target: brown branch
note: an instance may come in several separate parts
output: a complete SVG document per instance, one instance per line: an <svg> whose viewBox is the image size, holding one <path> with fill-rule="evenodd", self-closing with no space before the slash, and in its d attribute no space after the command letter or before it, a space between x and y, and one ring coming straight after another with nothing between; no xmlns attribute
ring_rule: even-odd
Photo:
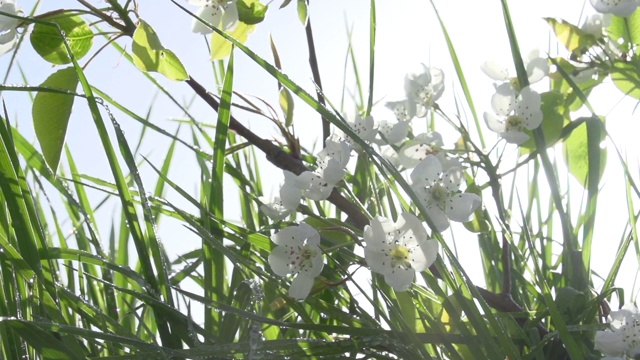
<svg viewBox="0 0 640 360"><path fill-rule="evenodd" d="M297 175L309 170L300 160L292 156L273 143L258 136L239 122L233 115L230 116L229 128L244 138L250 143L262 151L266 155L266 159L279 168L285 170L287 170ZM335 188L327 200L347 214L355 226L362 230L369 223L369 219L361 212L359 208L345 198L344 198ZM203 100L217 112L219 108L219 101L210 93L198 82L191 77L185 81Z"/></svg>

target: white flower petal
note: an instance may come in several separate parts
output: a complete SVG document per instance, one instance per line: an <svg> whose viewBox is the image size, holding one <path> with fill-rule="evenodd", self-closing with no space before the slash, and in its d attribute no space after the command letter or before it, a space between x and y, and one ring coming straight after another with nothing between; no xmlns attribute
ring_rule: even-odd
<svg viewBox="0 0 640 360"><path fill-rule="evenodd" d="M286 209L291 210L295 210L298 206L301 199L301 190L285 182L280 190L280 199L282 206Z"/></svg>
<svg viewBox="0 0 640 360"><path fill-rule="evenodd" d="M523 132L516 130L509 130L511 131L506 131L500 134L502 138L506 140L509 143L519 145L527 141L530 137L530 136Z"/></svg>
<svg viewBox="0 0 640 360"><path fill-rule="evenodd" d="M224 13L222 17L222 28L226 31L232 30L237 24L239 20L239 16L236 1L231 1L225 6Z"/></svg>
<svg viewBox="0 0 640 360"><path fill-rule="evenodd" d="M504 83L496 87L496 93L492 96L491 103L493 109L496 114L505 116L509 114L514 110L516 104L517 92L513 89L509 83Z"/></svg>
<svg viewBox="0 0 640 360"><path fill-rule="evenodd" d="M434 231L441 232L449 228L450 224L449 220L444 211L442 211L438 206L432 205L426 208L427 212L427 216L428 216L435 227Z"/></svg>
<svg viewBox="0 0 640 360"><path fill-rule="evenodd" d="M463 179L464 175L463 169L458 167L454 167L447 170L443 176L442 183L447 190L451 192L455 192L455 191L459 190L461 183Z"/></svg>
<svg viewBox="0 0 640 360"><path fill-rule="evenodd" d="M453 221L462 222L466 222L473 213L481 204L481 199L478 195L471 193L461 193L453 196L450 200L446 207L445 212L448 218Z"/></svg>
<svg viewBox="0 0 640 360"><path fill-rule="evenodd" d="M367 247L374 251L378 251L383 250L388 248L389 246L387 238L387 234L395 231L395 225L392 220L382 217L378 216L371 220L369 226L365 226L364 233L364 239Z"/></svg>
<svg viewBox="0 0 640 360"><path fill-rule="evenodd" d="M312 259L312 263L310 271L308 272L308 276L316 277L319 276L323 269L324 265L324 258L320 249L318 246L312 246L311 248L315 251L317 255Z"/></svg>
<svg viewBox="0 0 640 360"><path fill-rule="evenodd" d="M621 333L610 331L597 331L595 338L595 344L594 348L602 352L603 354L611 356L623 356L625 351L627 350L627 345L624 338L624 335Z"/></svg>
<svg viewBox="0 0 640 360"><path fill-rule="evenodd" d="M436 132L432 132L428 133L421 133L405 143L400 150L399 157L400 155L400 163L406 168L413 168L428 155L434 155L439 154L443 145L442 138L440 134Z"/></svg>
<svg viewBox="0 0 640 360"><path fill-rule="evenodd" d="M314 278L302 275L297 275L293 280L290 287L288 292L289 296L297 300L304 300L308 296L312 289L314 284Z"/></svg>
<svg viewBox="0 0 640 360"><path fill-rule="evenodd" d="M319 201L327 199L330 195L333 190L333 185L330 184L319 175L310 171L306 171L298 175L299 183L303 185L302 192L304 196L310 199L315 201Z"/></svg>
<svg viewBox="0 0 640 360"><path fill-rule="evenodd" d="M548 75L549 71L549 63L547 59L542 57L538 57L533 59L526 65L526 69L528 76L528 80L530 84L538 82Z"/></svg>
<svg viewBox="0 0 640 360"><path fill-rule="evenodd" d="M3 55L14 49L17 44L18 38L17 30L13 29L5 33L0 35L0 55Z"/></svg>
<svg viewBox="0 0 640 360"><path fill-rule="evenodd" d="M308 224L303 222L298 225L297 228L299 232L301 238L306 240L307 245L316 246L320 243L320 235L318 231L314 228Z"/></svg>
<svg viewBox="0 0 640 360"><path fill-rule="evenodd" d="M281 200L277 196L270 203L269 200L263 197L260 197L259 200L264 204L260 206L260 210L271 219L278 221L282 220L291 214L293 210L284 206L283 205Z"/></svg>
<svg viewBox="0 0 640 360"><path fill-rule="evenodd" d="M276 246L271 252L268 257L268 262L271 268L274 273L280 276L285 276L291 274L294 270L291 268L289 260L289 251L286 246Z"/></svg>
<svg viewBox="0 0 640 360"><path fill-rule="evenodd" d="M504 121L496 116L495 114L486 112L484 114L483 113L485 122L489 129L500 134L506 131L506 126Z"/></svg>
<svg viewBox="0 0 640 360"><path fill-rule="evenodd" d="M509 72L507 68L494 61L487 61L481 65L481 70L488 76L492 79L498 81L509 81Z"/></svg>
<svg viewBox="0 0 640 360"><path fill-rule="evenodd" d="M399 121L393 122L385 121L381 121L378 125L378 132L383 136L386 143L391 144L396 144L406 139L408 132L410 123L406 121Z"/></svg>
<svg viewBox="0 0 640 360"><path fill-rule="evenodd" d="M338 182L343 179L346 174L346 172L344 168L339 161L333 158L327 158L323 168L316 169L316 173L332 187Z"/></svg>
<svg viewBox="0 0 640 360"><path fill-rule="evenodd" d="M398 121L410 121L416 115L416 111L415 104L410 102L406 99L401 101L387 102L385 106L393 111Z"/></svg>
<svg viewBox="0 0 640 360"><path fill-rule="evenodd" d="M429 239L429 240L424 239L418 242L418 247L411 253L410 260L414 271L419 272L423 271L430 267L435 261L437 257L438 253L439 245L436 240Z"/></svg>
<svg viewBox="0 0 640 360"><path fill-rule="evenodd" d="M514 112L523 118L525 127L530 130L537 128L541 124L543 115L541 109L541 96L537 92L533 91L528 87L525 87L520 93L518 97L518 101Z"/></svg>
<svg viewBox="0 0 640 360"><path fill-rule="evenodd" d="M397 167L401 166L400 158L398 154L391 146L383 148L381 154L386 160L390 162L392 166Z"/></svg>
<svg viewBox="0 0 640 360"><path fill-rule="evenodd" d="M2 32L14 29L18 26L19 20L15 18L7 17L9 16L0 15L0 32ZM22 11L17 11L15 7L15 1L12 0L6 1L0 1L0 12L6 13L14 15L22 15Z"/></svg>
<svg viewBox="0 0 640 360"><path fill-rule="evenodd" d="M373 249L368 243L364 249L365 259L371 271L385 275L391 272L392 270L390 261L389 256L382 252L378 249Z"/></svg>
<svg viewBox="0 0 640 360"><path fill-rule="evenodd" d="M442 171L442 167L439 160L433 155L427 155L423 160L419 162L412 172L410 176L413 185L431 186L441 179Z"/></svg>
<svg viewBox="0 0 640 360"><path fill-rule="evenodd" d="M392 286L395 291L402 292L408 290L413 282L415 278L415 274L414 270L410 268L404 269L400 268L396 268L393 272L385 275L385 282L391 286Z"/></svg>
<svg viewBox="0 0 640 360"><path fill-rule="evenodd" d="M221 9L216 5L206 5L199 8L195 13L195 15L203 20L205 23L201 22L201 21L196 18L193 19L192 24L192 30L194 33L205 34L209 34L214 31L207 25L204 24L206 23L210 24L209 25L217 27L220 23L223 14Z"/></svg>

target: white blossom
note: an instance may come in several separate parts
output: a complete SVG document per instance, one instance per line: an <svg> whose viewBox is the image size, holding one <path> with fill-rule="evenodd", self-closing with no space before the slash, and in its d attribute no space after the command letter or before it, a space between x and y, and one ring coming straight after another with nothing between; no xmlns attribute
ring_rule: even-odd
<svg viewBox="0 0 640 360"><path fill-rule="evenodd" d="M377 123L377 128L380 138L375 140L376 143L381 146L387 144L396 144L401 142L405 140L407 136L409 129L409 121L396 121L382 120Z"/></svg>
<svg viewBox="0 0 640 360"><path fill-rule="evenodd" d="M586 17L585 21L581 26L582 30L599 38L603 37L604 31L610 24L612 16L609 14L605 14L597 13Z"/></svg>
<svg viewBox="0 0 640 360"><path fill-rule="evenodd" d="M626 358L627 356L633 358L640 354L640 314L635 306L627 303L620 310L611 312L610 317L610 330L596 331L595 342L595 349L601 351L602 354L608 356L609 358L613 357Z"/></svg>
<svg viewBox="0 0 640 360"><path fill-rule="evenodd" d="M289 296L299 300L305 299L311 291L315 278L320 274L324 266L324 262L321 249L319 248L320 240L320 236L317 230L305 223L299 224L301 225L288 227L283 229L271 236L271 240L277 245L272 251L268 258L268 261L274 273L280 276L295 275L289 290Z"/></svg>
<svg viewBox="0 0 640 360"><path fill-rule="evenodd" d="M350 159L351 147L346 141L341 140L338 136L333 135L326 139L326 147L317 154L317 163L318 167L313 171L305 171L298 176L297 183L301 187L303 195L312 200L319 201L328 198L337 182L341 181L346 174L346 167Z"/></svg>
<svg viewBox="0 0 640 360"><path fill-rule="evenodd" d="M213 26L218 27L226 31L233 29L239 21L236 0L190 0L190 4L201 6L195 13L196 16L200 18L206 23ZM213 32L211 28L196 18L194 18L192 24L192 30L194 33L209 34Z"/></svg>
<svg viewBox="0 0 640 360"><path fill-rule="evenodd" d="M494 113L488 112L484 112L484 118L487 125L492 131L496 132L509 143L521 144L530 138L525 132L525 130L532 130L540 126L543 117L541 109L541 96L528 87L523 88L519 93L507 84L503 84L497 87L496 92L492 98L492 106Z"/></svg>
<svg viewBox="0 0 640 360"><path fill-rule="evenodd" d="M422 71L417 73L410 73L405 76L405 82L404 86L407 98L411 107L415 103L416 111L416 116L421 117L425 117L427 112L442 95L444 91L444 74L441 69L430 67L422 64Z"/></svg>
<svg viewBox="0 0 640 360"><path fill-rule="evenodd" d="M413 119L416 115L416 107L415 103L408 100L404 99L405 100L388 102L384 105L392 111L396 117L397 121L409 121Z"/></svg>
<svg viewBox="0 0 640 360"><path fill-rule="evenodd" d="M343 114L343 118L344 117L348 126L359 138L365 142L371 142L375 138L377 131L375 127L375 123L372 116L362 117L357 114L353 117ZM348 143L352 148L357 150L361 148L351 137L341 132L338 136Z"/></svg>
<svg viewBox="0 0 640 360"><path fill-rule="evenodd" d="M14 18L4 15L0 15L0 55L4 55L10 51L16 46L18 39L18 35L17 28L19 23L19 19ZM24 15L22 11L16 9L15 0L2 0L0 3L0 12L20 16Z"/></svg>
<svg viewBox="0 0 640 360"><path fill-rule="evenodd" d="M541 57L538 50L532 50L524 60L524 64L526 69L529 84L535 83L543 79L549 72L549 63L546 57ZM494 61L488 61L481 65L481 70L492 79L501 82L508 82L516 89L520 89L521 86L518 85L517 77L511 74L508 68Z"/></svg>
<svg viewBox="0 0 640 360"><path fill-rule="evenodd" d="M341 139L338 135L333 134L325 140L325 148L317 154L317 161L319 167L326 167L325 163L330 159L334 159L344 168L346 167L350 159L351 153L351 148L348 142Z"/></svg>
<svg viewBox="0 0 640 360"><path fill-rule="evenodd" d="M438 252L438 242L427 238L427 233L422 223L415 215L408 213L402 213L395 224L392 220L382 217L375 217L364 230L365 249L365 258L372 271L382 274L386 282L397 291L406 291L411 285L415 278L415 273L424 271L436 260Z"/></svg>
<svg viewBox="0 0 640 360"><path fill-rule="evenodd" d="M610 13L622 17L626 17L632 14L640 4L640 0L590 0L591 3L595 10L600 13Z"/></svg>
<svg viewBox="0 0 640 360"><path fill-rule="evenodd" d="M305 185L299 181L297 176L289 171L283 170L285 178L284 182L281 186L279 192L280 196L277 196L271 201L263 197L258 198L264 204L259 208L270 218L277 221L282 220L294 212L299 204L302 194L302 187Z"/></svg>
<svg viewBox="0 0 640 360"><path fill-rule="evenodd" d="M412 182L411 187L421 202L425 207L427 212L427 216L431 219L436 231L441 232L445 230L449 227L449 220L460 222L466 222L477 208L481 205L481 200L478 195L470 193L462 193L459 191L463 177L463 171L461 167L452 167L444 172L440 161L433 155L427 155L415 168L410 175Z"/></svg>
<svg viewBox="0 0 640 360"><path fill-rule="evenodd" d="M406 142L399 151L399 161L407 169L415 167L416 165L428 155L444 156L444 155L441 151L443 144L441 135L437 132L430 132L428 133L422 133L417 135L412 139Z"/></svg>

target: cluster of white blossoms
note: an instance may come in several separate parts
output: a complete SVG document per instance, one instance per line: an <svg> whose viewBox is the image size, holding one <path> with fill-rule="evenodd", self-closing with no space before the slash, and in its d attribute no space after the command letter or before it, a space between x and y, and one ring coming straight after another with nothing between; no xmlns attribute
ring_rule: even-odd
<svg viewBox="0 0 640 360"><path fill-rule="evenodd" d="M421 133L409 138L410 122L416 117L424 117L444 92L444 77L441 70L422 65L422 71L405 76L405 99L387 103L386 107L394 113L395 119L375 122L371 116L344 116L349 127L363 142L377 144L383 154L402 170L414 169L411 174L412 188L425 208L436 231L440 232L449 227L449 221L466 221L481 204L480 196L459 191L463 178L463 168L458 159L447 157L441 135L435 132ZM375 217L364 230L364 253L366 262L372 271L383 275L386 282L397 291L407 291L415 279L415 273L424 271L435 262L438 254L438 241L429 238L423 222L416 216L408 212L402 212L396 221L382 217ZM263 201L262 211L274 220L282 220L296 210L302 196L317 201L326 199L331 193L336 183L344 178L352 150L359 151L361 143L342 132L336 132L327 139L325 148L316 154L316 170L306 171L297 176L285 171L285 181L280 190L280 195L269 202ZM295 299L304 299L312 289L313 279L320 274L323 264L318 232L307 224L303 223L298 226L288 227L271 236L276 246L268 260L275 274L283 276L296 274L288 294Z"/></svg>
<svg viewBox="0 0 640 360"><path fill-rule="evenodd" d="M640 314L638 310L633 304L626 303L621 310L611 312L609 316L610 318L610 329L596 332L595 341L595 349L600 351L604 355L603 359L613 360L616 359L625 360L628 358L636 358L640 353Z"/></svg>
<svg viewBox="0 0 640 360"><path fill-rule="evenodd" d="M226 31L231 30L237 25L239 18L236 2L238 0L189 0L190 4L199 6L198 10L194 14L207 23ZM213 32L211 28L203 23L198 18L194 17L192 23L192 31L201 34L209 34Z"/></svg>
<svg viewBox="0 0 640 360"><path fill-rule="evenodd" d="M494 62L485 62L481 68L491 79L500 82L495 84L496 93L492 96L491 103L493 112L484 112L484 118L489 129L497 133L508 142L519 145L531 138L526 132L535 129L541 125L543 117L541 109L541 96L528 86L521 87L516 77L511 77L507 68L501 66ZM527 73L529 84L536 83L548 75L549 69L548 59L539 56L539 51L532 51L524 62Z"/></svg>

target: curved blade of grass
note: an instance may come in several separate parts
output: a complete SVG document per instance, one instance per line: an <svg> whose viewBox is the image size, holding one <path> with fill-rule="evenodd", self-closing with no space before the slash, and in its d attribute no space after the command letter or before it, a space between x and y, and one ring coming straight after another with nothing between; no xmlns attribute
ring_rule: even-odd
<svg viewBox="0 0 640 360"><path fill-rule="evenodd" d="M217 119L214 146L214 159L211 177L211 181L206 190L208 194L208 208L213 215L220 219L224 218L224 194L223 181L225 161L225 155L230 117L231 102L233 91L233 63L234 56L232 50L225 73ZM220 301L226 298L227 287L224 255L203 241L204 268L205 280L204 293L206 297ZM214 309L210 308L205 310L205 329L210 332L225 331L220 327L221 315ZM223 225L217 221L209 222L210 217L204 216L203 220L211 233L214 241L222 243L224 236Z"/></svg>
<svg viewBox="0 0 640 360"><path fill-rule="evenodd" d="M451 56L451 60L458 76L458 81L460 81L460 87L462 87L462 92L464 93L464 97L467 102L475 123L477 132L480 137L480 143L483 149L486 147L482 133L482 127L480 126L480 122L476 108L473 102L467 81L462 70L458 56L452 42L446 27L445 26L433 0L430 0L431 4L440 24L444 38L447 43L447 47Z"/></svg>

